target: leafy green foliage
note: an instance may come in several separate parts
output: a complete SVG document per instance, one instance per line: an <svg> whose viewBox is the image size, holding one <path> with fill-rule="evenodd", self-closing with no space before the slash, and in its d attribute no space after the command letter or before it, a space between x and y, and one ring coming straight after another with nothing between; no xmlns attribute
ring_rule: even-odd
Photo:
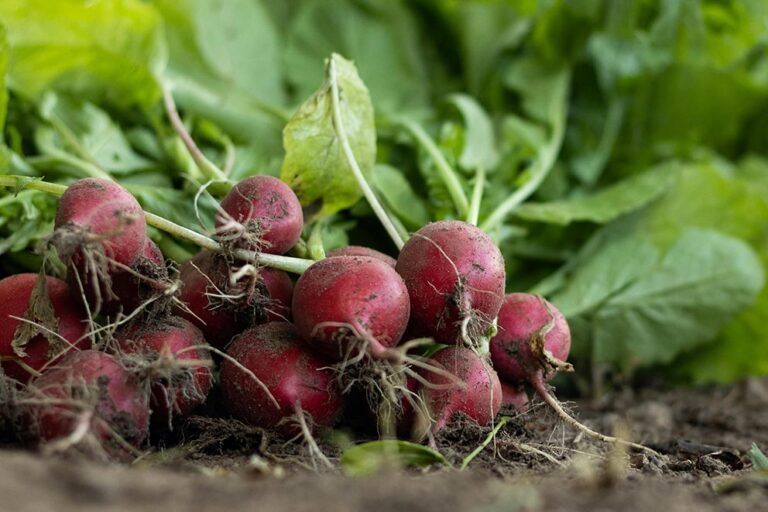
<svg viewBox="0 0 768 512"><path fill-rule="evenodd" d="M419 467L448 464L446 458L437 451L422 445L398 440L382 440L369 442L354 446L346 450L341 457L341 464L345 473L351 476L366 476L385 470L390 470L413 466Z"/></svg>
<svg viewBox="0 0 768 512"><path fill-rule="evenodd" d="M335 78L329 75L330 59L326 65L326 83L304 103L289 121L284 130L284 145L286 154L281 171L281 178L293 188L303 205L317 210L322 215L328 215L354 204L362 195L343 152L335 123L331 81L336 80L340 89L339 97L341 114L352 151L364 175L370 175L375 161L376 135L372 107L368 90L359 77L353 63L337 55L333 55L329 58L334 62L338 70Z"/></svg>
<svg viewBox="0 0 768 512"><path fill-rule="evenodd" d="M153 7L139 0L100 0L93 2L84 2L77 0L5 0L0 5L0 21L6 26L11 50L7 81L9 87L18 94L37 99L47 90L53 89L79 95L90 100L125 108L136 105L147 106L157 101L160 95L158 79L166 63L166 50L162 32L160 16Z"/></svg>
<svg viewBox="0 0 768 512"><path fill-rule="evenodd" d="M261 147L273 148L279 144L279 131L284 115L282 108L286 100L286 94L282 87L280 42L276 27L263 2L259 0L210 1L206 0L157 0L157 5L165 18L170 54L167 77L180 104L189 111L215 121L239 140L261 143Z"/></svg>
<svg viewBox="0 0 768 512"><path fill-rule="evenodd" d="M584 196L546 203L526 203L516 210L516 216L526 220L564 225L580 221L586 221L603 224L643 206L657 198L667 190L675 177L675 169L664 167L634 176L589 196Z"/></svg>

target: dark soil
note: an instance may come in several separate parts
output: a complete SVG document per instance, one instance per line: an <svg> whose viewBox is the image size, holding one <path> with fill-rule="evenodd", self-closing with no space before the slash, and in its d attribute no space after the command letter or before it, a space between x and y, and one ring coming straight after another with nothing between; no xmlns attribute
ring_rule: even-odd
<svg viewBox="0 0 768 512"><path fill-rule="evenodd" d="M332 470L314 471L301 442L286 442L233 421L197 417L173 434L162 436L169 449L148 455L129 466L110 466L73 458L47 458L34 453L8 449L0 453L0 510L16 512L47 510L58 511L218 510L313 511L468 511L493 512L584 510L595 511L756 511L768 508L768 481L752 469L747 454L753 442L768 449L768 378L725 387L620 394L606 397L598 403L582 403L572 406L589 425L604 432L622 434L658 450L660 456L610 448L564 427L538 402L528 414L512 416L489 445L462 471L435 466L352 479ZM488 436L489 431L462 421L435 441L438 448L455 467ZM319 440L327 456L337 462L340 454L337 441Z"/></svg>

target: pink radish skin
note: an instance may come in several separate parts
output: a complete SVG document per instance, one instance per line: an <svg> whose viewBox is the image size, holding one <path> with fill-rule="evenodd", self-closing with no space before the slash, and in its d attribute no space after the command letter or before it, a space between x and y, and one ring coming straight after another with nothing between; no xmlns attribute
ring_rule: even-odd
<svg viewBox="0 0 768 512"><path fill-rule="evenodd" d="M122 440L135 447L139 447L148 435L149 410L146 395L140 391L139 385L113 357L105 353L92 350L71 353L56 366L49 369L41 376L31 381L20 402L24 408L25 398L35 402L25 406L23 417L28 427L25 432L30 441L42 444L66 438L78 429L81 421L87 421L88 433L94 436L106 453L116 458L124 458L127 452L117 439Z"/></svg>
<svg viewBox="0 0 768 512"><path fill-rule="evenodd" d="M406 242L397 260L396 270L403 278L408 288L412 306L409 333L415 337L433 337L437 342L448 344L466 343L475 344L475 339L488 331L501 306L504 294L505 272L503 257L494 242L482 231L476 227L460 221L448 220L429 224L418 231Z"/></svg>
<svg viewBox="0 0 768 512"><path fill-rule="evenodd" d="M502 380L500 381L502 392L502 407L507 407L515 409L518 413L524 413L528 411L529 403L529 398L523 385L511 385Z"/></svg>
<svg viewBox="0 0 768 512"><path fill-rule="evenodd" d="M367 343L367 354L374 358L387 358L391 348L398 344L407 326L410 307L408 293L404 282L391 266L378 259L359 256L343 256L324 259L315 263L306 270L298 280L293 295L292 310L297 329L302 338L308 342L312 349L338 362L359 354L356 347L363 342Z"/></svg>
<svg viewBox="0 0 768 512"><path fill-rule="evenodd" d="M344 400L335 383L333 373L326 369L328 362L308 351L299 337L294 326L285 322L270 322L247 330L234 339L227 353L263 382L279 405L279 409L252 377L227 359L222 362L220 376L223 401L234 416L252 425L275 430L286 436L293 436L299 432L296 422L290 421L300 410L312 417L311 425L317 430L333 426L343 408Z"/></svg>
<svg viewBox="0 0 768 512"><path fill-rule="evenodd" d="M186 417L205 401L212 386L211 359L206 347L208 346L199 329L183 318L172 317L158 325L141 325L118 334L117 339L118 350L126 354L143 354L147 359L147 363L155 365L155 373L151 386L151 408L153 420L166 424L175 417ZM197 351L193 347L201 347Z"/></svg>
<svg viewBox="0 0 768 512"><path fill-rule="evenodd" d="M523 293L512 293L506 295L497 320L498 333L491 341L490 348L493 365L501 378L508 382L518 384L531 381L539 372L546 381L553 376L557 367L551 367L540 351L530 345L539 334L543 335L543 350L548 352L554 360L565 362L568 356L571 343L570 331L566 320L556 307L539 296ZM552 321L551 328L543 332Z"/></svg>
<svg viewBox="0 0 768 512"><path fill-rule="evenodd" d="M100 243L108 257L126 266L131 266L135 260L143 252L146 235L146 224L142 208L133 196L125 189L116 183L108 180L95 178L87 178L76 181L68 187L60 199L55 222L56 230L64 228L81 232L98 238L92 243ZM75 264L79 259L75 252Z"/></svg>
<svg viewBox="0 0 768 512"><path fill-rule="evenodd" d="M422 377L426 379L432 386L421 386L421 391L433 422L431 432L435 434L450 424L457 413L463 413L481 426L491 423L500 410L502 402L502 388L497 375L493 368L474 352L468 348L452 346L439 351L432 356L430 363L435 366L444 368L464 385L444 375L433 372L422 372Z"/></svg>
<svg viewBox="0 0 768 512"><path fill-rule="evenodd" d="M268 268L260 269L260 284L254 288L249 287L247 283L239 283L235 290L229 283L230 275L234 270L225 257L204 249L181 267L180 276L182 286L179 299L187 305L192 314L179 308L176 313L186 318L202 331L206 340L215 347L224 348L236 334L257 323L272 320L284 320L290 318L290 306L293 286L289 276L285 272ZM217 288L226 294L234 295L245 293L242 298L226 301L210 296L217 293Z"/></svg>
<svg viewBox="0 0 768 512"><path fill-rule="evenodd" d="M554 412L566 423L590 436L606 442L623 444L633 448L658 455L655 451L645 446L594 431L574 418L565 410L547 385L547 381L558 371L573 371L573 366L566 362L570 347L570 332L566 321L561 313L550 303L537 295L514 293L507 296L498 319L498 333L491 341L491 354L493 363L501 376L511 384L517 386L528 384Z"/></svg>
<svg viewBox="0 0 768 512"><path fill-rule="evenodd" d="M31 379L31 374L12 359L18 358L12 347L12 341L21 322L11 317L24 318L30 306L30 298L38 277L37 274L26 273L11 276L0 280L0 319L0 354L2 367L7 376L24 383ZM57 332L72 346L65 346L62 350L83 349L90 347L90 340L86 335L87 325L87 317L83 309L71 299L69 287L64 281L53 277L46 277L48 293L58 324ZM48 359L49 341L41 334L30 339L24 349L27 355L21 361L34 370L38 371L60 359L61 355L52 361Z"/></svg>
<svg viewBox="0 0 768 512"><path fill-rule="evenodd" d="M326 256L327 258L343 256L362 256L376 258L386 263L394 268L396 264L396 260L390 256L379 251L367 247L351 245L330 251Z"/></svg>
<svg viewBox="0 0 768 512"><path fill-rule="evenodd" d="M292 248L300 237L303 226L303 212L297 196L284 182L271 176L253 176L238 183L227 195L221 203L222 209L237 222L252 230L259 243L248 242L247 237L239 239L236 245L242 248L274 254L283 254ZM217 221L217 228L222 228L227 220L220 217ZM222 234L226 236L230 233L225 230Z"/></svg>

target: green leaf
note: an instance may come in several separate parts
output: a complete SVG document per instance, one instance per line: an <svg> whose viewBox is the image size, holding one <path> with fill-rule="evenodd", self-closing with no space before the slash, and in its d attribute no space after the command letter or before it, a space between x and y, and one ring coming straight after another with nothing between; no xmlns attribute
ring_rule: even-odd
<svg viewBox="0 0 768 512"><path fill-rule="evenodd" d="M595 362L610 363L624 368L668 362L681 353L712 339L738 313L753 304L764 283L764 272L753 250L742 241L713 231L691 229L683 232L660 259L653 263L653 246L636 235L628 235L615 246L601 248L576 271L569 286L552 299L558 306L562 305L566 315L581 317L577 344L590 343ZM589 281L602 270L610 276L597 283ZM624 271L617 267L626 263L631 267Z"/></svg>
<svg viewBox="0 0 768 512"><path fill-rule="evenodd" d="M401 114L405 111L421 110L427 104L429 80L415 21L403 2L384 0L310 0L303 3L288 31L285 54L285 70L287 78L294 87L299 98L307 97L315 88L323 59L333 52L342 54L355 61L361 76L370 89L377 111Z"/></svg>
<svg viewBox="0 0 768 512"><path fill-rule="evenodd" d="M755 470L764 471L768 471L768 459L765 455L759 448L756 443L752 443L752 445L748 453L752 465Z"/></svg>
<svg viewBox="0 0 768 512"><path fill-rule="evenodd" d="M345 473L350 476L362 476L371 475L384 470L396 469L413 466L422 467L433 465L440 465L448 463L444 456L438 452L422 445L404 441L394 440L383 440L360 444L346 450L341 457L341 464Z"/></svg>
<svg viewBox="0 0 768 512"><path fill-rule="evenodd" d="M0 254L23 251L33 247L43 238L51 233L56 212L57 200L53 195L31 190L22 190L0 189Z"/></svg>
<svg viewBox="0 0 768 512"><path fill-rule="evenodd" d="M38 98L48 89L68 92L96 102L104 102L122 108L138 105L149 106L161 97L157 79L165 65L166 55L161 19L154 7L138 0L98 0L87 2L80 0L3 0L0 4L0 20L6 25L11 48L7 84L15 93L32 98Z"/></svg>
<svg viewBox="0 0 768 512"><path fill-rule="evenodd" d="M5 120L7 112L8 102L8 92L6 88L6 74L8 62L9 49L8 45L6 28L0 22L0 144L2 144L2 133L4 130Z"/></svg>
<svg viewBox="0 0 768 512"><path fill-rule="evenodd" d="M167 75L178 103L187 111L209 118L219 124L240 141L259 142L264 147L279 146L279 127L287 116L282 110L285 100L280 58L281 42L273 22L261 0L157 0L157 4L165 19L170 51L170 58Z"/></svg>
<svg viewBox="0 0 768 512"><path fill-rule="evenodd" d="M391 166L383 164L377 164L372 175L372 184L384 200L387 205L409 229L417 230L430 221L427 209L423 201L415 192L403 174L397 169Z"/></svg>
<svg viewBox="0 0 768 512"><path fill-rule="evenodd" d="M469 170L474 170L481 167L488 171L493 170L497 165L499 158L497 150L493 125L488 114L474 98L465 94L453 94L448 97L448 102L461 112L464 122L464 141L462 150L458 160L460 167Z"/></svg>
<svg viewBox="0 0 768 512"><path fill-rule="evenodd" d="M340 108L344 126L353 153L364 175L370 176L375 161L376 139L373 111L368 90L358 75L355 64L335 54L326 63L326 83L300 107L287 124L283 133L283 141L286 154L281 171L281 179L290 185L297 194L303 206L315 209L322 215L328 215L352 205L363 196L347 162L341 146L333 119L333 107L330 76L328 70L332 58L337 68L337 79L340 91Z"/></svg>
<svg viewBox="0 0 768 512"><path fill-rule="evenodd" d="M669 189L676 175L676 166L662 166L662 167L634 176L591 195L547 203L529 203L522 205L514 212L517 216L526 220L562 225L585 221L603 224L648 204Z"/></svg>
<svg viewBox="0 0 768 512"><path fill-rule="evenodd" d="M128 142L120 127L110 118L108 114L91 103L83 102L49 93L41 101L41 116L49 122L57 132L56 139L56 146L69 151L109 172L119 174L128 173L151 167L152 163L135 152Z"/></svg>

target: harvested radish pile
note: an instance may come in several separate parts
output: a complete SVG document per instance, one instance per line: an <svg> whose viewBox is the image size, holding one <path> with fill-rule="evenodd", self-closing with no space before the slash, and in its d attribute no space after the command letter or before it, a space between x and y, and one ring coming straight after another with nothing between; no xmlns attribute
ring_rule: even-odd
<svg viewBox="0 0 768 512"><path fill-rule="evenodd" d="M760 0L502 1L445 0L1 0L0 5L0 445L43 461L65 458L79 464L140 468L166 465L212 476L231 472L277 480L286 473L311 480L317 472L349 475L434 473L568 476L568 489L604 489L634 479L704 475L716 494L764 487L768 461L761 449L761 411L768 410L768 393L748 379L768 374L768 142L768 10ZM701 414L664 398L693 385L731 385L728 410L739 417ZM512 498L520 510L546 510L550 503L521 491ZM713 477L747 474L722 489ZM614 509L616 503L591 501L585 509Z"/></svg>

